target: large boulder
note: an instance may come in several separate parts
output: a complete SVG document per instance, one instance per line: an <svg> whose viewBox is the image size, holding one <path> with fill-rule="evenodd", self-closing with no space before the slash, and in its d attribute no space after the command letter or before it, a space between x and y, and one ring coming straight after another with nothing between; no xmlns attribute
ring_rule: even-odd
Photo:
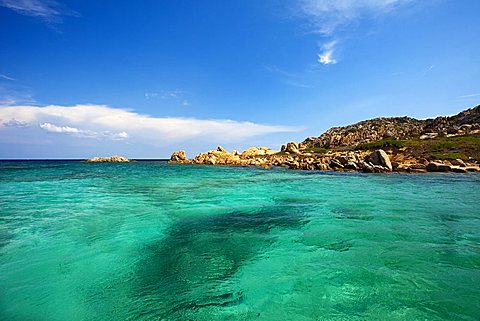
<svg viewBox="0 0 480 321"><path fill-rule="evenodd" d="M186 154L184 150L180 150L182 151L177 151L173 152L170 158L170 161L177 162L181 162L187 160Z"/></svg>
<svg viewBox="0 0 480 321"><path fill-rule="evenodd" d="M293 154L300 154L299 148L297 143L295 142L289 142L286 146L285 151L290 153Z"/></svg>
<svg viewBox="0 0 480 321"><path fill-rule="evenodd" d="M258 155L259 149L256 147L251 147L240 154L241 158L250 158L254 157Z"/></svg>
<svg viewBox="0 0 480 321"><path fill-rule="evenodd" d="M451 167L442 163L435 162L431 162L426 166L426 170L429 172L447 172L451 171Z"/></svg>
<svg viewBox="0 0 480 321"><path fill-rule="evenodd" d="M341 163L340 161L335 158L334 158L330 160L329 166L333 169L343 169L344 167Z"/></svg>
<svg viewBox="0 0 480 321"><path fill-rule="evenodd" d="M454 159L456 160L452 160L451 163L453 165L454 165L462 167L466 167L466 166L465 162L461 159Z"/></svg>
<svg viewBox="0 0 480 321"><path fill-rule="evenodd" d="M378 165L386 168L390 171L392 171L392 165L390 161L389 157L385 151L381 149L377 150L375 150L372 154L371 153L366 161L374 165Z"/></svg>

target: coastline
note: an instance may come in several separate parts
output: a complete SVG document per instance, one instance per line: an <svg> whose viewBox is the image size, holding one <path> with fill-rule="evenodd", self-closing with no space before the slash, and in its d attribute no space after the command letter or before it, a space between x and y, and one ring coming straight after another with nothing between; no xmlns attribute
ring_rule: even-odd
<svg viewBox="0 0 480 321"><path fill-rule="evenodd" d="M343 172L386 173L390 172L409 173L448 172L459 173L480 172L480 166L476 163L465 162L459 159L454 161L407 158L401 153L395 153L391 150L387 151L380 149L372 151L343 152L333 151L322 154L317 153L282 151L275 151L265 148L252 147L241 153L234 151L230 153L220 147L216 149L196 155L193 159L188 159L184 151L174 152L168 163L173 164L182 164L242 166L253 166L266 168L275 167L285 167L296 170L327 170ZM295 146L292 141L291 145Z"/></svg>
<svg viewBox="0 0 480 321"><path fill-rule="evenodd" d="M439 172L449 172L464 173L480 171L480 105L451 116L420 120L408 117L394 117L365 120L351 125L331 128L318 137L308 137L302 143L291 142L281 146L280 150L273 150L267 147L251 147L242 152L235 151L229 152L222 147L199 154L189 160L184 150L172 152L169 163L247 166L259 166L267 168L273 166L283 166L291 169L310 170L359 171L370 173L399 172L412 173Z"/></svg>

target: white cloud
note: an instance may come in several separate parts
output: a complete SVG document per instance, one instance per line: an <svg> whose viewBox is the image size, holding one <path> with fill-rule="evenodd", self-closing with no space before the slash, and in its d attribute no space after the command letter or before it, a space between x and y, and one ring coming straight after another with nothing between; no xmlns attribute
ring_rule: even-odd
<svg viewBox="0 0 480 321"><path fill-rule="evenodd" d="M120 133L115 134L115 137L121 139L125 139L129 137L128 133L124 132L120 132Z"/></svg>
<svg viewBox="0 0 480 321"><path fill-rule="evenodd" d="M375 17L383 14L388 13L402 5L410 2L413 0L300 0L300 11L310 19L314 27L314 31L328 36L332 35L340 27L366 16L371 16Z"/></svg>
<svg viewBox="0 0 480 321"><path fill-rule="evenodd" d="M158 97L158 93L154 92L149 92L145 93L145 98L148 99L154 98Z"/></svg>
<svg viewBox="0 0 480 321"><path fill-rule="evenodd" d="M36 101L30 94L8 89L2 88L0 86L0 105L6 106L7 105L12 106L10 105L25 104L34 104L37 102Z"/></svg>
<svg viewBox="0 0 480 321"><path fill-rule="evenodd" d="M40 123L40 128L48 132L53 133L63 133L72 135L78 137L89 138L93 138L103 140L123 140L129 137L128 133L124 132L114 133L107 131L98 132L90 130L85 130L73 127L67 126L59 126L49 123Z"/></svg>
<svg viewBox="0 0 480 321"><path fill-rule="evenodd" d="M60 133L66 133L77 134L81 132L82 131L77 128L75 128L67 126L57 126L50 123L44 123L39 126L43 129L44 129L49 132Z"/></svg>
<svg viewBox="0 0 480 321"><path fill-rule="evenodd" d="M464 99L467 98L472 98L480 96L480 93L473 93L475 94L471 94L463 95L456 98Z"/></svg>
<svg viewBox="0 0 480 321"><path fill-rule="evenodd" d="M162 91L160 95L158 92L149 92L145 93L145 97L147 100L160 98L162 100L169 101L182 106L185 107L190 105L188 100L184 98L187 94L187 92L180 90L175 90L173 91Z"/></svg>
<svg viewBox="0 0 480 321"><path fill-rule="evenodd" d="M29 126L29 124L25 122L19 121L14 118L11 119L7 121L2 123L3 126L8 127L24 128Z"/></svg>
<svg viewBox="0 0 480 321"><path fill-rule="evenodd" d="M190 118L162 117L154 117L133 112L128 110L112 108L104 105L86 105L64 106L51 105L46 107L28 106L6 106L0 107L0 131L9 129L4 125L12 120L34 127L39 128L43 131L56 134L65 134L77 137L92 138L103 140L124 140L135 143L149 144L155 146L164 146L174 143L196 140L203 140L216 144L242 141L250 137L282 132L291 132L301 130L298 128L287 126L267 125L229 120L210 120Z"/></svg>
<svg viewBox="0 0 480 321"><path fill-rule="evenodd" d="M13 78L3 74L0 74L0 78L1 78L12 81L16 81L17 80Z"/></svg>
<svg viewBox="0 0 480 321"><path fill-rule="evenodd" d="M343 28L348 27L364 18L375 18L389 13L403 5L412 2L412 0L299 0L299 10L302 16L308 19L311 25L312 32L317 33L330 40L321 46L322 50L318 55L318 62L325 65L337 63L337 59L333 57L337 41L332 39L342 39ZM352 28L347 28L348 31Z"/></svg>
<svg viewBox="0 0 480 321"><path fill-rule="evenodd" d="M338 62L333 57L334 52L334 48L337 42L336 41L332 41L327 43L322 46L322 53L318 54L318 62L319 62L326 65L331 64L335 64Z"/></svg>
<svg viewBox="0 0 480 321"><path fill-rule="evenodd" d="M55 0L0 0L0 6L8 8L20 14L28 16L36 17L46 22L51 23L60 22L62 16L67 15L77 15L74 11L68 10L58 2Z"/></svg>

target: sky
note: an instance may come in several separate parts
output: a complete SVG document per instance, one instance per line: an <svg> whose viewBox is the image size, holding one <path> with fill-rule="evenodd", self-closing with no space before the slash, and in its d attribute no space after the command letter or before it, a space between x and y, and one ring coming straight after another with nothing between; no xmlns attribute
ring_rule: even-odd
<svg viewBox="0 0 480 321"><path fill-rule="evenodd" d="M388 116L407 116L422 118L454 114L480 104L480 25L478 21L480 0L216 0L194 1L162 0L125 1L111 0L0 0L0 158L84 158L118 154L133 158L168 158L173 151L183 149L189 157L220 145L228 149L244 150L250 146L265 146L276 149L288 141L303 141L306 137L318 136L330 127L351 124L365 119Z"/></svg>

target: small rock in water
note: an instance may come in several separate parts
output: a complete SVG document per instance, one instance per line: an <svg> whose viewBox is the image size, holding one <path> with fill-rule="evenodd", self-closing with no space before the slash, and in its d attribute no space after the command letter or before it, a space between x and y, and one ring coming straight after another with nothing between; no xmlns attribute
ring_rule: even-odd
<svg viewBox="0 0 480 321"><path fill-rule="evenodd" d="M122 156L114 155L115 156L105 157L97 157L91 158L86 160L86 162L131 162L131 160L127 158Z"/></svg>

